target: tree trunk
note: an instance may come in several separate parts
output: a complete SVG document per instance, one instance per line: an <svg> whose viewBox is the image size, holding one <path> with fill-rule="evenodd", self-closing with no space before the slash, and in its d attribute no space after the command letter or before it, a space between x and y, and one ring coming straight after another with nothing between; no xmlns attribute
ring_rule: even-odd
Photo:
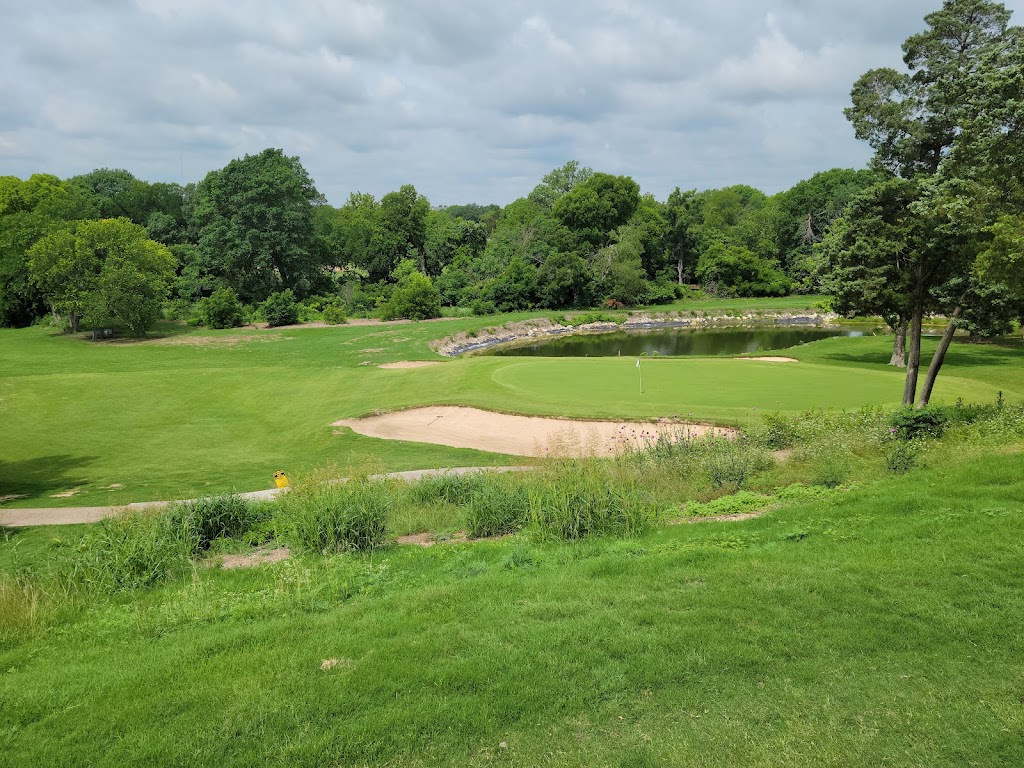
<svg viewBox="0 0 1024 768"><path fill-rule="evenodd" d="M913 406L915 401L920 362L921 332L924 312L923 301L917 300L915 304L910 322L910 331L906 378L902 404L906 406Z"/></svg>
<svg viewBox="0 0 1024 768"><path fill-rule="evenodd" d="M906 347L908 320L901 318L894 328L894 340L893 351L888 365L903 368L907 367L907 360Z"/></svg>
<svg viewBox="0 0 1024 768"><path fill-rule="evenodd" d="M677 260L677 279L679 285L683 285L684 269L684 263L682 257Z"/></svg>
<svg viewBox="0 0 1024 768"><path fill-rule="evenodd" d="M68 318L69 328L71 333L77 333L79 329L79 319L78 315L74 312L68 312Z"/></svg>
<svg viewBox="0 0 1024 768"><path fill-rule="evenodd" d="M926 407L929 403L937 376L943 364L945 355L950 345L956 329L955 321L961 317L964 307L961 305L956 307L952 315L933 357L924 382L917 407L922 408Z"/></svg>

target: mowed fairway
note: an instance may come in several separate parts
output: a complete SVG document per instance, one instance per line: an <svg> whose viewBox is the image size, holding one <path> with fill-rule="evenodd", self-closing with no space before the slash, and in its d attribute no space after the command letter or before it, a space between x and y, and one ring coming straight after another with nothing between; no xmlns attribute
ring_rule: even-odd
<svg viewBox="0 0 1024 768"><path fill-rule="evenodd" d="M21 495L4 503L12 507L100 505L266 488L279 468L294 474L332 463L343 473L354 467L379 471L511 463L510 457L468 449L367 438L330 425L341 419L424 405L460 405L530 415L615 419L671 417L743 425L764 412L898 404L903 374L887 366L888 338L831 339L785 352L802 359L795 364L712 358L644 359L638 372L635 358L527 359L481 357L447 360L430 351L429 341L484 324L477 318L432 323L277 330L199 331L167 327L163 337L138 343L97 343L55 334L44 328L0 332L0 496ZM998 345L954 345L935 394L937 402L992 402L1000 390L1009 401L1022 399L1024 356L1018 342ZM383 371L378 364L402 360L434 360L442 364L424 368Z"/></svg>

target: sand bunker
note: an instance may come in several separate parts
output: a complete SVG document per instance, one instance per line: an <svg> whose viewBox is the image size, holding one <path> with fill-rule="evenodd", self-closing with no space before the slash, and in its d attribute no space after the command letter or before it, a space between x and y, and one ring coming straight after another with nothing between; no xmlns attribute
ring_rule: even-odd
<svg viewBox="0 0 1024 768"><path fill-rule="evenodd" d="M524 456L591 456L610 455L657 440L661 434L680 440L685 437L698 437L711 432L721 435L734 435L733 430L692 423L660 421L655 423L631 422L588 421L510 415L463 407L434 406L363 418L337 421L332 425L348 427L360 434L377 438L420 442Z"/></svg>
<svg viewBox="0 0 1024 768"><path fill-rule="evenodd" d="M797 359L789 357L773 356L760 356L758 357L738 357L733 359L740 360L765 361L769 362L794 363L799 362Z"/></svg>
<svg viewBox="0 0 1024 768"><path fill-rule="evenodd" d="M441 364L440 361L402 361L398 362L387 363L377 366L382 369L405 369L427 367Z"/></svg>

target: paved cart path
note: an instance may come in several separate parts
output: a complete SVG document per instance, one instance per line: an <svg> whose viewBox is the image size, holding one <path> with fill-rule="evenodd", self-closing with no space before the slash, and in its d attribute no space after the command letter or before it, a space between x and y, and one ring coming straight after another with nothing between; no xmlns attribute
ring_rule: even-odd
<svg viewBox="0 0 1024 768"><path fill-rule="evenodd" d="M150 508L163 508L178 502L166 501L150 501L117 506L94 506L16 509L0 510L0 526L15 527L93 523L105 518L129 511ZM448 474L459 475L482 471L508 472L515 471L527 471L535 468L528 466L505 466L501 467L465 467L415 470L376 475L372 479L394 478L411 482L423 478ZM249 500L270 500L283 493L286 489L273 488L264 490L236 494L241 498Z"/></svg>

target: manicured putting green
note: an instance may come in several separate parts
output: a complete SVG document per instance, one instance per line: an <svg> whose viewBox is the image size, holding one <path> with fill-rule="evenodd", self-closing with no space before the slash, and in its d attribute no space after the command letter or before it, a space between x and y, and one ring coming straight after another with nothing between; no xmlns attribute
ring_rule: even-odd
<svg viewBox="0 0 1024 768"><path fill-rule="evenodd" d="M752 409L798 411L816 408L853 409L868 405L890 405L899 400L903 386L903 373L808 364L726 359L699 359L643 360L638 371L635 358L577 359L556 359L513 362L494 371L491 378L519 401L548 400L553 392L575 408L635 411L637 403L666 415L694 413L727 415L748 412ZM961 397L966 401L994 399L996 388L952 377L945 380L938 399L945 402ZM639 392L641 374L643 379L643 393Z"/></svg>

